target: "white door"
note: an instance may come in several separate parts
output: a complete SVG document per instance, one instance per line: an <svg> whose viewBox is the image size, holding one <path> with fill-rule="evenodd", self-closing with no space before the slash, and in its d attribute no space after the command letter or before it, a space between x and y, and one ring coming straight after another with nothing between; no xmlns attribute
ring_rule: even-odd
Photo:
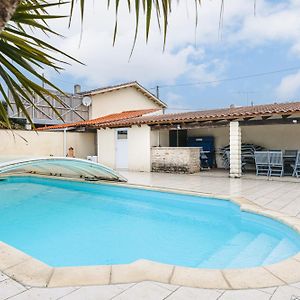
<svg viewBox="0 0 300 300"><path fill-rule="evenodd" d="M128 130L126 129L118 129L116 132L116 168L119 169L128 169Z"/></svg>

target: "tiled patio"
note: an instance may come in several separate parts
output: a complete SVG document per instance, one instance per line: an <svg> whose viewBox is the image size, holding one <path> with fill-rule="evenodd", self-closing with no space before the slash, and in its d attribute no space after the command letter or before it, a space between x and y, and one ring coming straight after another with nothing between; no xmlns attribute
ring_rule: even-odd
<svg viewBox="0 0 300 300"><path fill-rule="evenodd" d="M180 299L229 300L244 300L291 299L292 296L300 296L300 283L278 287L264 289L240 290L231 291L199 289L176 286L153 282L143 282L135 284L124 284L105 286L78 287L58 288L35 288L25 287L17 282L9 278L5 274L0 274L0 300L5 299L76 299L82 299L86 300L93 299L128 299L132 300L137 299L150 299L158 300L167 299L171 300ZM180 175L166 174L122 172L123 175L129 179L129 183L135 184L195 191L206 193L221 194L235 196L242 196L258 204L267 208L282 212L288 215L300 217L300 185L297 181L286 178L282 180L268 180L261 178L258 179L251 175L247 175L242 179L230 179L223 173L204 173L193 175Z"/></svg>

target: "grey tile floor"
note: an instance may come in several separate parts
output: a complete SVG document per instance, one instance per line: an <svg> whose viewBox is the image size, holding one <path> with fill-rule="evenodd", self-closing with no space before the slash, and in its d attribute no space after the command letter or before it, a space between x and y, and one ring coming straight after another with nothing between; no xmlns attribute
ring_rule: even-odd
<svg viewBox="0 0 300 300"><path fill-rule="evenodd" d="M137 299L150 300L181 300L185 299L206 300L289 300L294 296L300 296L300 283L278 287L263 289L240 290L230 291L207 289L199 289L182 287L154 282L143 282L135 284L125 284L105 286L78 287L56 288L34 288L26 287L13 280L5 275L0 273L0 300L8 299L19 300L52 299L75 300L79 299L88 300L106 300L110 299L121 300L133 300ZM242 196L258 204L267 208L282 212L288 215L300 217L300 182L290 182L285 179L281 181L277 180L272 181L259 178L259 179L254 176L247 176L241 179L230 179L222 173L216 173L212 174L204 173L193 175L182 175L147 173L122 172L123 175L127 177L130 183L197 191L205 193L214 193L227 195Z"/></svg>

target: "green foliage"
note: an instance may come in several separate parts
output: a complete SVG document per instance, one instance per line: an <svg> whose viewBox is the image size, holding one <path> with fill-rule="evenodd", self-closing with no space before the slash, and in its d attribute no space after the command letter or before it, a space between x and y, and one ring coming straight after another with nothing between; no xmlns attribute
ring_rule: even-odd
<svg viewBox="0 0 300 300"><path fill-rule="evenodd" d="M35 32L40 31L47 35L59 35L51 29L47 23L48 20L66 17L57 15L49 15L46 10L50 7L67 4L65 2L49 3L45 0L22 0L10 21L6 24L5 28L0 34L0 74L1 78L0 85L0 91L7 106L12 108L11 101L8 95L8 91L15 101L18 112L23 112L29 122L32 122L22 100L22 98L34 105L32 101L34 95L38 95L55 111L56 111L46 94L57 101L60 101L58 97L43 87L42 83L37 85L36 81L45 83L55 90L60 90L56 86L42 76L42 68L49 67L57 71L62 70L61 66L64 62L56 58L60 54L67 58L74 59L43 40L35 37ZM11 127L7 112L4 104L0 101L0 114L2 126Z"/></svg>

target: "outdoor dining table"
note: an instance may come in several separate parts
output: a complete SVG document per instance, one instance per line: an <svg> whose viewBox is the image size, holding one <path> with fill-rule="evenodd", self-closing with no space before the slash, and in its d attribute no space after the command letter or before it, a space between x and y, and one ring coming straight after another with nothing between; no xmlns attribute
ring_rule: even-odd
<svg viewBox="0 0 300 300"><path fill-rule="evenodd" d="M286 168L288 165L296 161L296 156L291 154L283 154L283 161L284 171L284 175L292 175L293 171L288 168ZM245 158L253 158L253 160L255 159L255 155L253 154L242 154L242 159ZM287 163L288 162L290 163Z"/></svg>

